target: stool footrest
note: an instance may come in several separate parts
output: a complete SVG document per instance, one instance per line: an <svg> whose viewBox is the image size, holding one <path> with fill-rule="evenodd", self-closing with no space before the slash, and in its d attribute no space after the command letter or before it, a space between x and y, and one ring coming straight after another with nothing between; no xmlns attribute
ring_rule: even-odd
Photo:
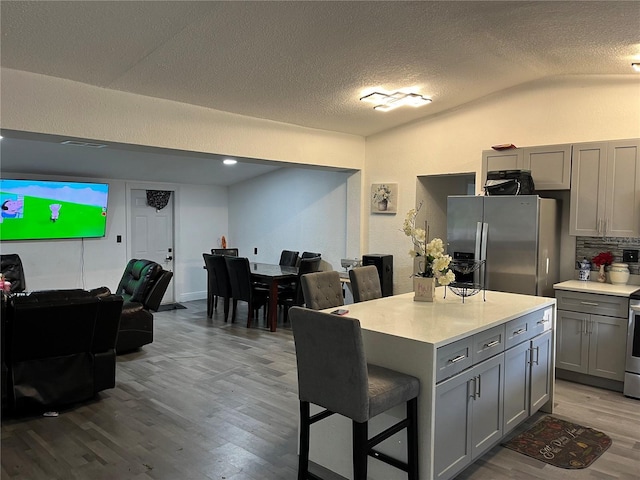
<svg viewBox="0 0 640 480"><path fill-rule="evenodd" d="M395 434L399 432L408 426L408 420L404 419L396 424L381 432L368 440L367 445L368 450L370 450L383 441Z"/></svg>
<svg viewBox="0 0 640 480"><path fill-rule="evenodd" d="M373 449L368 452L369 456L370 456L399 469L407 473L409 470L408 464L397 459L389 456L383 453Z"/></svg>

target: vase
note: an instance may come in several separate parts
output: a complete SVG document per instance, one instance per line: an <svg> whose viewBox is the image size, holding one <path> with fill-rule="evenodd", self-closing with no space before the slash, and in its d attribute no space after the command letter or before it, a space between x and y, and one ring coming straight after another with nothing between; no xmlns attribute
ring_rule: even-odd
<svg viewBox="0 0 640 480"><path fill-rule="evenodd" d="M600 265L598 275L598 282L604 283L606 280L605 265L603 264L604 265Z"/></svg>
<svg viewBox="0 0 640 480"><path fill-rule="evenodd" d="M432 277L414 276L413 280L414 288L414 301L433 302L435 295L436 279Z"/></svg>
<svg viewBox="0 0 640 480"><path fill-rule="evenodd" d="M610 282L615 285L626 285L629 279L630 275L628 264L622 263L614 263L609 267L609 272Z"/></svg>
<svg viewBox="0 0 640 480"><path fill-rule="evenodd" d="M387 210L388 202L387 200L383 200L379 202L378 203L378 211L385 211Z"/></svg>

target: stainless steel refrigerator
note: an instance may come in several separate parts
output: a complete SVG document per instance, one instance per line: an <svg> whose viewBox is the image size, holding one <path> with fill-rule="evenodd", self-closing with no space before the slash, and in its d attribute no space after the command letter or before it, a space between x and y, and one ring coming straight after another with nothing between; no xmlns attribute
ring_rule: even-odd
<svg viewBox="0 0 640 480"><path fill-rule="evenodd" d="M481 269L468 275L456 274L457 280L483 284L486 290L554 297L553 284L558 282L559 272L560 226L559 202L552 199L543 199L535 195L520 196L449 196L447 206L447 253L455 259L464 260L485 260L484 266L486 272Z"/></svg>

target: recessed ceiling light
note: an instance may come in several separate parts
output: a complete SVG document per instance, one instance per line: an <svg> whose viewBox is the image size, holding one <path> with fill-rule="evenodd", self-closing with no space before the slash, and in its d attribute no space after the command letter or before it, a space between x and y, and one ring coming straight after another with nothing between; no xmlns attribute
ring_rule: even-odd
<svg viewBox="0 0 640 480"><path fill-rule="evenodd" d="M228 165L235 165L237 162L237 160L229 158L223 160L223 164Z"/></svg>
<svg viewBox="0 0 640 480"><path fill-rule="evenodd" d="M419 94L406 92L397 91L392 93L376 91L360 98L360 100L374 104L374 109L380 111L389 111L402 106L408 106L417 107L431 103L432 100Z"/></svg>
<svg viewBox="0 0 640 480"><path fill-rule="evenodd" d="M631 65L634 70L635 71L640 73L640 62L635 62L631 64Z"/></svg>

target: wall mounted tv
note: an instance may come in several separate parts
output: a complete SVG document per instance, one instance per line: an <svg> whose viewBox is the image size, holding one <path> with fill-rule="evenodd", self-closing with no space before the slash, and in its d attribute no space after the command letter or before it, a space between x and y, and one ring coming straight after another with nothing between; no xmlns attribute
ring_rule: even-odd
<svg viewBox="0 0 640 480"><path fill-rule="evenodd" d="M108 188L108 184L54 181L0 179L0 240L25 240L87 238L104 237L106 232Z"/></svg>

